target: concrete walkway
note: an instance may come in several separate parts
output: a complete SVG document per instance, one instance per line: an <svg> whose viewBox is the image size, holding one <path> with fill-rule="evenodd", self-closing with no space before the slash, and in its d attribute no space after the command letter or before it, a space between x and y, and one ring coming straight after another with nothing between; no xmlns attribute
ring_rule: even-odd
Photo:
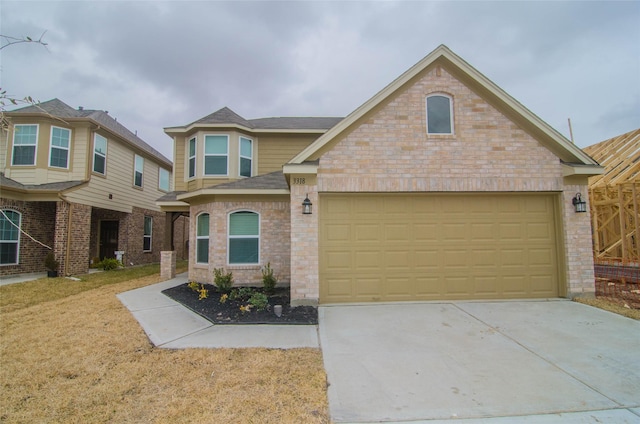
<svg viewBox="0 0 640 424"><path fill-rule="evenodd" d="M321 307L319 313L321 347L329 383L328 394L331 416L335 423L389 422L468 423L640 423L640 322L574 302L557 300L553 301L487 302Z"/></svg>
<svg viewBox="0 0 640 424"><path fill-rule="evenodd" d="M239 348L260 347L285 349L298 348L319 348L317 326L313 325L215 325L161 293L165 289L186 283L188 279L186 273L171 280L116 295L138 321L153 344L158 347L173 349L188 348Z"/></svg>

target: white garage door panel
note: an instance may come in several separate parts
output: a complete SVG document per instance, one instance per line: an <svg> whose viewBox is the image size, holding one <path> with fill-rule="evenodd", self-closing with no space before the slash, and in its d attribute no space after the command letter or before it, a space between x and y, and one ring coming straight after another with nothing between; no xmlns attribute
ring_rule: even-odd
<svg viewBox="0 0 640 424"><path fill-rule="evenodd" d="M558 255L556 241L555 196L546 194L486 194L441 195L416 194L410 195L378 194L320 194L320 270L321 298L322 303L377 301L558 297Z"/></svg>

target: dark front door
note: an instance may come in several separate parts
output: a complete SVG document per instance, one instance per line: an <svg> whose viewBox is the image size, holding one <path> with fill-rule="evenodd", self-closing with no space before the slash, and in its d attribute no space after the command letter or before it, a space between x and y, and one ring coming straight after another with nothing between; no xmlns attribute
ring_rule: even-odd
<svg viewBox="0 0 640 424"><path fill-rule="evenodd" d="M99 258L101 260L105 258L115 258L115 251L118 250L118 239L119 221L101 221L100 226L100 235Z"/></svg>

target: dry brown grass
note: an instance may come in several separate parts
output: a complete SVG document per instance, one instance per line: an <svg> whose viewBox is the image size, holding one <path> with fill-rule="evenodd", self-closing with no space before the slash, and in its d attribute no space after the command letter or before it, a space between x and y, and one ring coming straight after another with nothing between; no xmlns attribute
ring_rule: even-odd
<svg viewBox="0 0 640 424"><path fill-rule="evenodd" d="M42 422L122 423L133 422L174 423L211 422L248 423L329 422L326 394L326 379L320 350L314 349L278 350L270 349L201 349L167 350L152 347L138 323L116 298L115 294L160 281L157 274L130 281L107 285L68 296L0 313L0 380L2 384L0 399L0 421L25 423ZM33 291L27 288L21 295L27 298Z"/></svg>
<svg viewBox="0 0 640 424"><path fill-rule="evenodd" d="M624 301L602 297L597 297L595 298L574 298L575 301L605 310L637 320L640 320L640 310L629 308L624 306Z"/></svg>

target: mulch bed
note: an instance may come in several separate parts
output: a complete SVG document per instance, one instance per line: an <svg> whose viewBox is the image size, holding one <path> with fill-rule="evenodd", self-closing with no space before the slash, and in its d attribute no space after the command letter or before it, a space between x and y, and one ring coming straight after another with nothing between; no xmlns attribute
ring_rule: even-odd
<svg viewBox="0 0 640 424"><path fill-rule="evenodd" d="M277 324L300 325L314 325L318 323L317 308L309 306L290 307L290 292L288 287L277 288L273 294L268 295L268 304L265 310L260 311L254 308L247 312L241 311L240 307L248 305L248 297L233 299L227 298L224 303L220 302L221 294L214 285L203 284L208 291L208 297L199 301L197 292L193 290L186 283L181 285L161 291L165 295L215 324ZM279 318L274 312L274 305L282 305L282 313ZM262 288L255 288L254 291L263 292Z"/></svg>

